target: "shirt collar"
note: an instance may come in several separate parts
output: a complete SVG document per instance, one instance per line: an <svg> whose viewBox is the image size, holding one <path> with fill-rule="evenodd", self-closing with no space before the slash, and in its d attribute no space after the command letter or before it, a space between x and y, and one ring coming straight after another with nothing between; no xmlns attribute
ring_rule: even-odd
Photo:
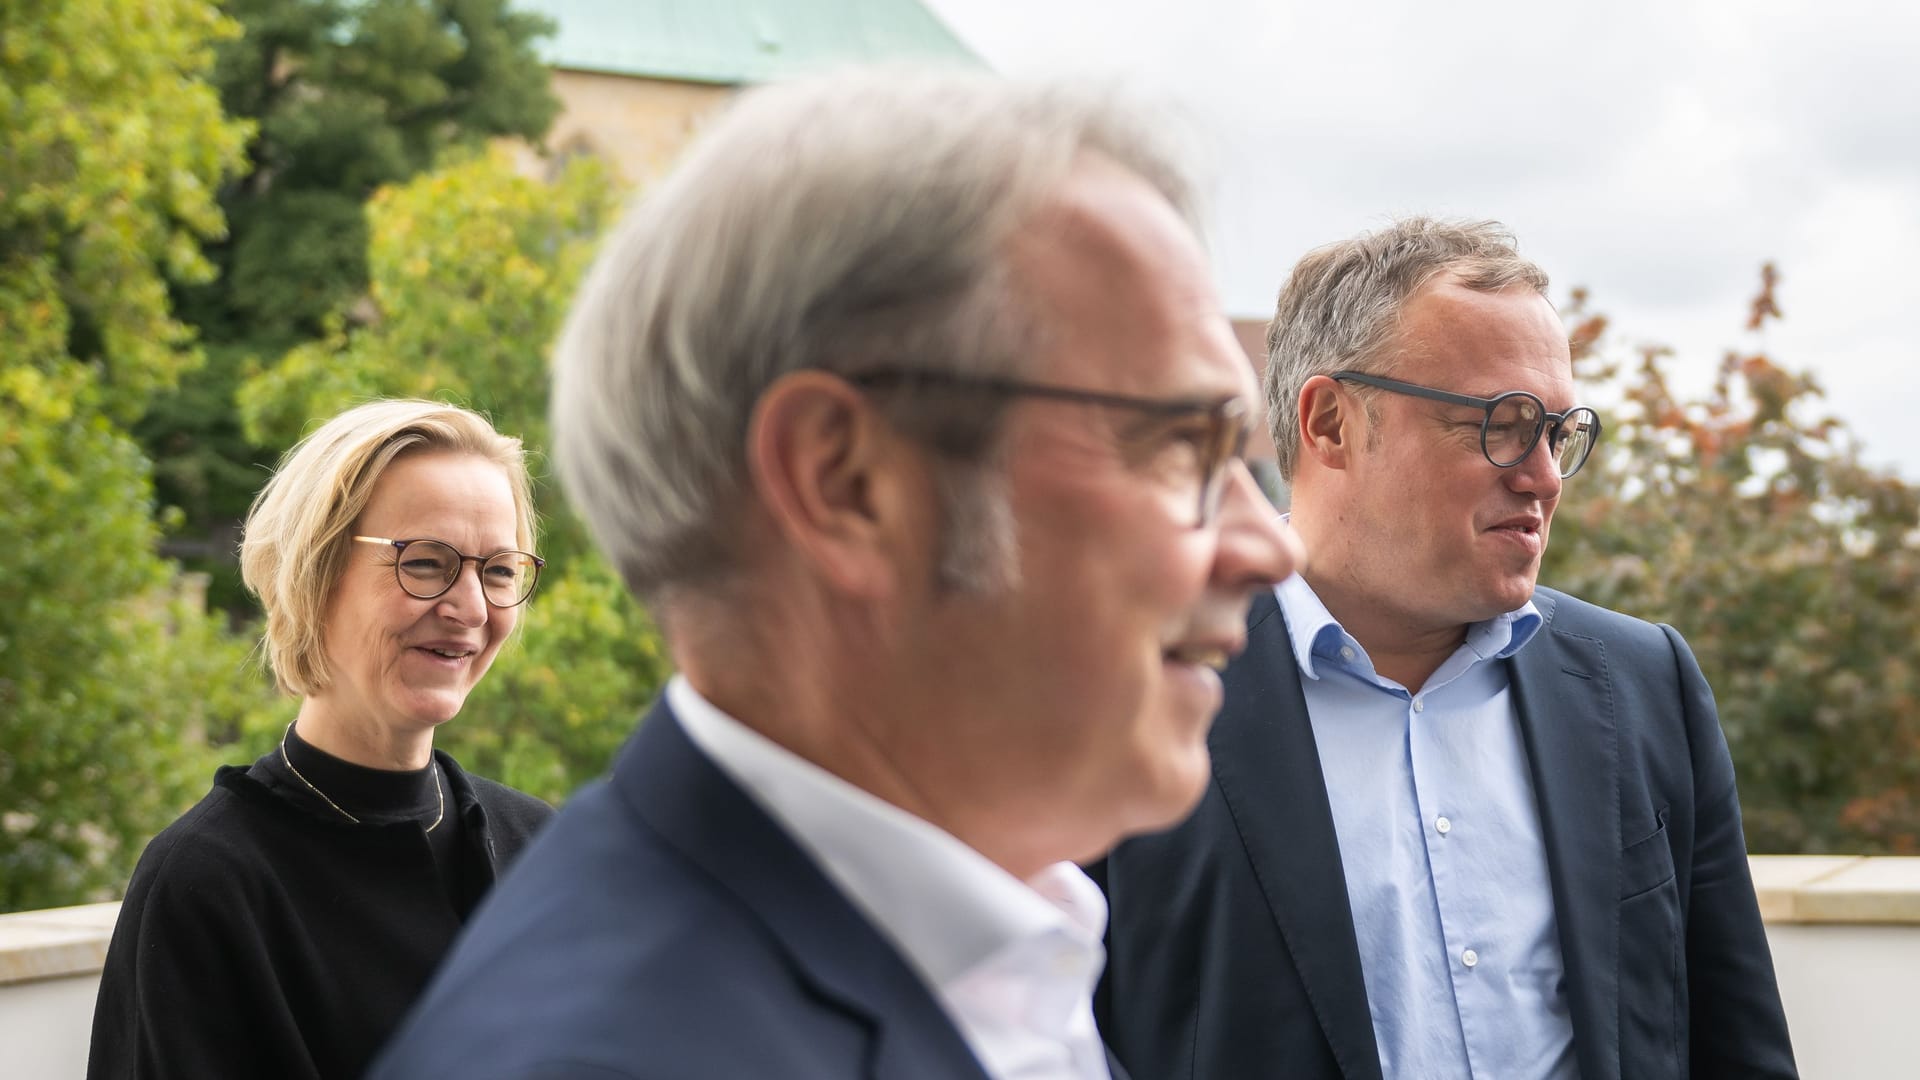
<svg viewBox="0 0 1920 1080"><path fill-rule="evenodd" d="M1096 951L1106 926L1107 904L1098 887L1073 863L1058 862L1024 883L949 833L849 783L771 741L709 703L680 675L669 680L666 699L690 738L804 847L841 890L898 946L911 964L934 986L944 986L1023 942L1060 933Z"/></svg>
<svg viewBox="0 0 1920 1080"><path fill-rule="evenodd" d="M1275 596L1285 618L1296 661L1305 678L1320 679L1319 662L1325 660L1340 666L1372 667L1363 647L1342 627L1301 575L1295 573L1275 586ZM1536 635L1545 621L1531 599L1518 608L1468 626L1464 645L1482 660L1502 659L1514 655ZM1342 654L1342 649L1353 649L1352 655Z"/></svg>
<svg viewBox="0 0 1920 1080"><path fill-rule="evenodd" d="M1365 652L1336 620L1300 574L1295 573L1275 586L1276 599L1284 615L1296 661L1304 676L1314 679L1321 678L1316 664L1319 658L1337 659L1340 648L1351 648L1360 656Z"/></svg>
<svg viewBox="0 0 1920 1080"><path fill-rule="evenodd" d="M1466 644L1484 659L1502 659L1512 656L1533 639L1544 624L1544 618L1530 598L1519 608L1469 626Z"/></svg>

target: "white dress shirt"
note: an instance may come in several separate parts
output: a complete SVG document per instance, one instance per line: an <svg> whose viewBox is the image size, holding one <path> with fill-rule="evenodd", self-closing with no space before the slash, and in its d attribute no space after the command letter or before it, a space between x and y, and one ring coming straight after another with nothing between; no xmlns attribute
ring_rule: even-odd
<svg viewBox="0 0 1920 1080"><path fill-rule="evenodd" d="M947 832L851 784L786 750L711 705L679 675L666 688L668 702L691 740L802 846L836 885L896 947L929 986L989 1075L997 1080L1111 1080L1105 1054L1094 1024L1090 998L1104 962L1105 901L1097 886L1072 863L1058 862L1023 883Z"/></svg>

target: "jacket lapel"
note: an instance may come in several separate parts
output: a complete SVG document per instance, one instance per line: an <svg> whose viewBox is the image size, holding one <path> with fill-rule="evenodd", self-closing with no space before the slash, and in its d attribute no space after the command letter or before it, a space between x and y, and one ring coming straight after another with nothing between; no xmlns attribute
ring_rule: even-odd
<svg viewBox="0 0 1920 1080"><path fill-rule="evenodd" d="M662 697L617 760L611 782L654 830L755 912L803 980L824 999L868 1023L875 1039L867 1075L955 1080L987 1080L986 1075L930 991L896 951L780 827L690 741Z"/></svg>
<svg viewBox="0 0 1920 1080"><path fill-rule="evenodd" d="M1259 594L1250 612L1247 648L1225 673L1226 703L1209 736L1215 779L1335 1060L1349 1080L1379 1080L1380 1066L1335 828L1299 674L1285 622L1272 592Z"/></svg>
<svg viewBox="0 0 1920 1080"><path fill-rule="evenodd" d="M1541 588L1533 598L1545 621L1539 635L1509 659L1512 690L1540 814L1580 1072L1589 1080L1616 1080L1620 1075L1616 957L1619 862L1619 754L1611 679L1601 641L1556 630L1554 613L1558 595Z"/></svg>

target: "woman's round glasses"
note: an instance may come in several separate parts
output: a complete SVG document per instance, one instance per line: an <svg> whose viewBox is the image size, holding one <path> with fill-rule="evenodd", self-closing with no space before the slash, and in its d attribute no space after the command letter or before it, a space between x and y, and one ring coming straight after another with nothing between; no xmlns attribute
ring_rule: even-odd
<svg viewBox="0 0 1920 1080"><path fill-rule="evenodd" d="M389 546L396 550L395 575L399 586L412 597L425 600L436 598L451 590L466 562L475 562L486 602L495 608L510 608L525 602L533 592L545 560L526 552L506 550L483 556L466 555L444 542L428 539L395 539L357 535L350 538L355 542Z"/></svg>
<svg viewBox="0 0 1920 1080"><path fill-rule="evenodd" d="M1512 468L1526 459L1545 434L1549 451L1563 480L1576 474L1601 436L1601 421L1593 409L1579 406L1558 414L1549 412L1540 398L1526 391L1510 391L1489 399L1454 393L1359 372L1339 371L1329 376L1338 381L1353 382L1403 395L1484 410L1479 437L1484 457L1498 468Z"/></svg>

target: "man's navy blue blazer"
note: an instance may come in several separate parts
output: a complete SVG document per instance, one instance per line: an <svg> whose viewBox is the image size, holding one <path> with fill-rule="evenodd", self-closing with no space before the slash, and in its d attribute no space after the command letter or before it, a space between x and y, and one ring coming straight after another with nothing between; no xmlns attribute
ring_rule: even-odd
<svg viewBox="0 0 1920 1080"><path fill-rule="evenodd" d="M662 700L619 756L610 775L573 798L484 902L432 984L370 1075L373 1079L670 1078L674 1080L852 1080L986 1080L986 1075L932 994L896 951L775 822L690 742Z"/></svg>
<svg viewBox="0 0 1920 1080"><path fill-rule="evenodd" d="M1746 858L1732 767L1709 687L1679 634L1542 588L1534 599L1545 621L1537 636L1506 662L1541 819L1579 1070L1584 1080L1793 1077L1796 1070ZM1195 816L1171 832L1123 843L1096 872L1112 905L1108 967L1096 1008L1108 1046L1135 1076L1157 1078L1379 1080L1381 1069L1332 815L1285 619L1270 591L1250 611L1248 646L1226 673L1226 704L1210 735L1214 778Z"/></svg>

